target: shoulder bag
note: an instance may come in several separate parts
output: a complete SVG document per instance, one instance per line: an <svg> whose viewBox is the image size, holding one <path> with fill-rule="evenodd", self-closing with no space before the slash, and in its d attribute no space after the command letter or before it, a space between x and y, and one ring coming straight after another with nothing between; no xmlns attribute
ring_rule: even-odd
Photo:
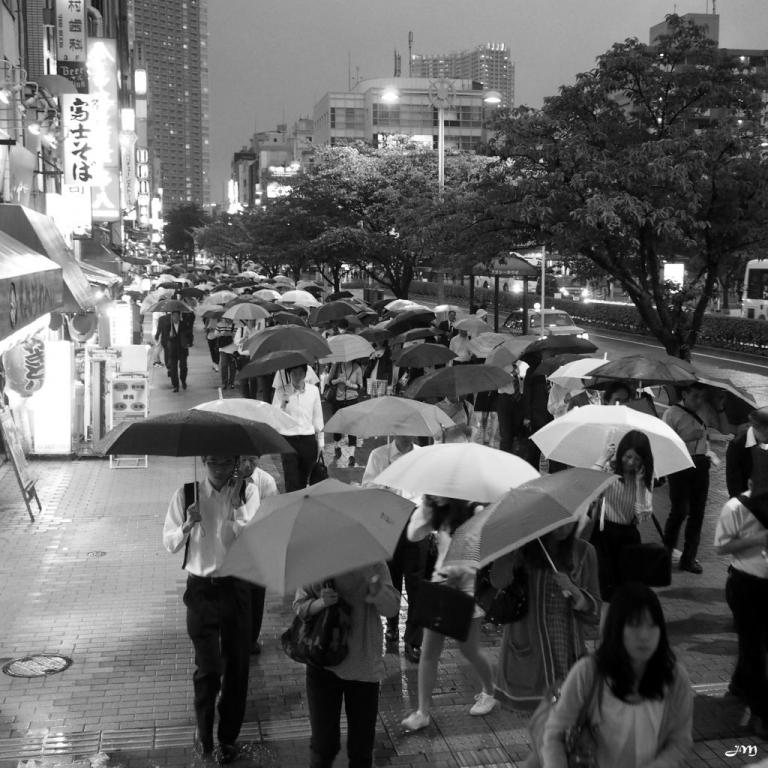
<svg viewBox="0 0 768 768"><path fill-rule="evenodd" d="M305 619L295 616L291 626L281 634L281 644L285 653L292 659L300 663L320 667L335 667L342 663L348 654L348 637L351 620L351 608L340 599L336 604L323 609L318 613ZM326 582L325 586L333 587L333 582Z"/></svg>
<svg viewBox="0 0 768 768"><path fill-rule="evenodd" d="M414 609L414 623L418 625L463 642L468 638L475 606L474 597L460 590L440 582L422 581L416 594Z"/></svg>
<svg viewBox="0 0 768 768"><path fill-rule="evenodd" d="M521 568L515 569L513 581L505 587L497 588L491 582L490 574L491 564L477 571L475 586L475 601L485 612L485 620L497 624L506 624L518 621L525 617L528 611L528 593L527 576L525 570Z"/></svg>

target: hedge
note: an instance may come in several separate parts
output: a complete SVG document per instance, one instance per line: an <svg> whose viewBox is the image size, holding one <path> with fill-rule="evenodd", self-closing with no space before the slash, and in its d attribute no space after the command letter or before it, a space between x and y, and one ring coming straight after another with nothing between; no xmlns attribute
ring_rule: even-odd
<svg viewBox="0 0 768 768"><path fill-rule="evenodd" d="M768 356L768 322L714 314L706 314L699 333L697 345ZM634 306L579 302L572 299L547 299L547 305L568 312L576 322L602 329L626 332L652 337ZM500 313L508 312L523 305L520 294L500 292L499 297ZM444 296L447 301L452 299L468 301L469 285L444 284ZM414 282L411 286L411 294L435 298L438 294L438 284L429 282ZM483 304L492 312L494 297L492 290L475 288L474 304Z"/></svg>

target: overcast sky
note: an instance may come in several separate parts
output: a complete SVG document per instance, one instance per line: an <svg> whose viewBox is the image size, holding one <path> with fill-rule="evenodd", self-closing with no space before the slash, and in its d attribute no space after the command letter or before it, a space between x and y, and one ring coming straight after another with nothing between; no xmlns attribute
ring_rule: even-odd
<svg viewBox="0 0 768 768"><path fill-rule="evenodd" d="M706 11L706 0L618 0L208 0L211 134L211 191L214 202L222 199L233 152L246 145L255 130L270 130L282 121L290 125L300 116L312 116L314 104L327 90L347 90L350 57L354 77L358 67L361 78L392 76L394 48L401 52L403 74L407 74L408 31L414 32L413 53L430 54L470 48L485 42L507 42L516 68L516 103L537 106L561 84L571 82L575 73L589 69L597 56L614 42L634 36L647 43L649 27L677 8L678 13ZM768 48L768 0L716 0L723 47Z"/></svg>

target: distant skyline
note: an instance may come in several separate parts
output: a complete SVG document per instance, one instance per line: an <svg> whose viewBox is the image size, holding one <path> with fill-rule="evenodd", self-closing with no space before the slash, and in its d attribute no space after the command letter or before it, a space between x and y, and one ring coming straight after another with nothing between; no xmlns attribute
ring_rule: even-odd
<svg viewBox="0 0 768 768"><path fill-rule="evenodd" d="M299 116L312 116L315 102L328 90L347 90L350 72L363 78L393 76L395 48L402 56L402 75L407 75L409 30L414 34L413 53L431 54L471 48L487 41L508 43L516 69L516 103L538 106L561 85L572 82L577 73L592 68L595 58L616 42L634 36L647 43L649 28L668 13L711 12L712 0L685 0L675 3L664 0L505 0L389 0L385 4L371 0L282 0L278 4L261 0L208 0L211 164L211 193L214 203L222 200L233 153L248 143L253 132L273 129L281 121L291 125ZM768 0L718 0L721 46L768 49Z"/></svg>

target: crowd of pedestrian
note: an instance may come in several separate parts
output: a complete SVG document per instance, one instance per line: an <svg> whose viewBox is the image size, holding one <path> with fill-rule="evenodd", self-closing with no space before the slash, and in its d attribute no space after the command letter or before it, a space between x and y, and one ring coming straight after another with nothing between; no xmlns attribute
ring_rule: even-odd
<svg viewBox="0 0 768 768"><path fill-rule="evenodd" d="M766 671L768 624L765 611L754 609L768 600L768 408L754 408L743 425L731 421L723 397L697 379L681 384L678 399L666 408L661 420L679 437L690 466L671 473L655 459L650 436L638 428L607 436L594 466L612 477L586 515L533 540L492 562L489 582L500 592L514 587L525 595L526 608L504 626L495 670L479 643L486 613L476 604L459 650L476 674L480 688L467 713L482 717L500 705L533 712L531 766L570 766L574 729L590 731L592 764L603 766L680 766L692 739L692 694L688 678L670 646L661 605L652 588L626 572L625 553L641 545L639 525L653 515L653 489L666 481L671 506L659 547L671 559L685 525L678 569L696 575L702 572L698 554L711 462L719 460L711 445L712 437L731 437L725 457L730 499L721 512L715 539L718 552L731 558L725 592L733 613L739 648L730 691L750 706L756 733L768 730L768 679ZM424 583L440 583L474 599L479 565L478 546L490 507L485 503L427 493L408 495L415 507L389 562L337 573L331 581L301 586L292 604L298 616L308 620L341 601L351 609L347 658L331 667L306 666L306 701L311 728L310 767L331 766L340 748L340 717L343 703L348 725L347 752L350 768L372 766L383 648L397 649L401 593L408 598L403 640L405 658L418 666L417 708L401 721L407 732L428 728L446 635L420 624L415 609ZM261 501L277 492L277 483L249 457L204 456L206 475L196 489L180 488L171 500L162 537L168 552L185 552L187 628L195 653L194 690L197 747L204 758L214 754L214 710L218 703L219 761L234 761L245 710L250 653L258 653L265 589L219 573L228 549L245 527L260 519ZM422 333L396 343L390 333L370 333L371 353L367 358L285 367L275 376L243 379L241 395L264 400L293 419L296 427L282 432L295 452L282 456L285 492L298 491L321 479L326 418L377 393L410 394L408 387L443 367L440 363L400 369L396 360L413 345L439 343L452 354L445 367L482 364L489 355L450 309L443 319L416 326ZM399 432L369 454L361 484L377 488L382 471L431 442L482 442L519 456L538 470L548 465L532 436L561 414L590 403L630 406L656 418L660 389L651 393L634 379L582 386L553 408L545 351L502 358L507 380L496 391L438 395L429 400L454 422L429 439ZM205 319L205 337L223 390L236 386L249 339L270 322L234 322L214 316ZM156 332L174 392L187 387L187 355L193 326L176 312L162 316ZM333 435L334 461L342 468L357 465L357 435ZM318 328L326 338L353 333L348 318ZM365 313L358 330L380 330L381 313ZM549 460L548 472L562 471L568 463Z"/></svg>

